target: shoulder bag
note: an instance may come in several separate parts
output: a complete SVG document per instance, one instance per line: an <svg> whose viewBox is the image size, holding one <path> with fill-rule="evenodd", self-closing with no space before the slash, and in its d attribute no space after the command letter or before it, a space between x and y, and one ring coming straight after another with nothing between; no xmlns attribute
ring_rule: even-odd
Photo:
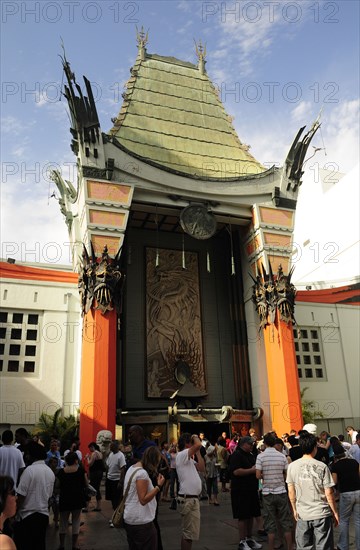
<svg viewBox="0 0 360 550"><path fill-rule="evenodd" d="M130 488L131 482L137 470L141 469L142 468L138 467L133 472L130 477L123 497L120 503L116 509L114 511L112 518L112 522L115 528L124 528L124 518L123 518L125 506L125 502Z"/></svg>

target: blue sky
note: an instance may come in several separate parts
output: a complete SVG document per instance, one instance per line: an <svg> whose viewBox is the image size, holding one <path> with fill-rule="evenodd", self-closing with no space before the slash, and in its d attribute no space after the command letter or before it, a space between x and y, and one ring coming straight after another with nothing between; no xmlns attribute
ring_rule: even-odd
<svg viewBox="0 0 360 550"><path fill-rule="evenodd" d="M2 256L32 262L69 263L68 238L66 228L56 200L50 197L55 188L47 173L48 168L60 166L65 179L74 179L75 158L70 149L69 121L66 102L60 99L62 76L60 57L62 38L72 69L80 83L84 74L92 82L102 129L107 132L111 127L111 117L116 116L121 106L123 87L136 57L136 26L149 30L148 52L177 57L184 60L196 62L194 39L206 42L208 75L219 88L220 96L242 141L251 145L251 153L265 165L282 164L295 134L301 126L311 124L322 107L322 132L317 134L313 145L323 148L306 167L310 170L329 166L347 174L358 162L359 135L359 4L356 0L326 1L240 1L236 2L158 1L68 1L16 2L3 0L1 7L1 60L2 68L1 147L2 157L1 224Z"/></svg>

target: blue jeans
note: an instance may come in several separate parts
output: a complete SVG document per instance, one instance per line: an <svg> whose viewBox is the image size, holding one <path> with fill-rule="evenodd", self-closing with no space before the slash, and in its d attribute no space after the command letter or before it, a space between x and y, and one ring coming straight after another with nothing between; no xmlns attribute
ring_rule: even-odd
<svg viewBox="0 0 360 550"><path fill-rule="evenodd" d="M341 550L348 550L349 546L349 523L352 515L354 519L355 529L356 550L360 550L360 490L355 491L340 493L340 501L339 510L340 514L339 531L339 538L337 546Z"/></svg>
<svg viewBox="0 0 360 550"><path fill-rule="evenodd" d="M170 496L171 498L175 498L175 482L176 484L176 494L178 490L178 478L176 470L176 468L170 468Z"/></svg>

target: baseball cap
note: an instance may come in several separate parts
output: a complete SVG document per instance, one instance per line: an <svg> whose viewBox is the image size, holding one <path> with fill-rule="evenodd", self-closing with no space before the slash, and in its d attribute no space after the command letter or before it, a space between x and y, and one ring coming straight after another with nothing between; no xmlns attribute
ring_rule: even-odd
<svg viewBox="0 0 360 550"><path fill-rule="evenodd" d="M317 426L314 424L313 424L309 423L311 424L306 424L303 426L303 430L305 430L309 433L315 435L316 435L317 430Z"/></svg>

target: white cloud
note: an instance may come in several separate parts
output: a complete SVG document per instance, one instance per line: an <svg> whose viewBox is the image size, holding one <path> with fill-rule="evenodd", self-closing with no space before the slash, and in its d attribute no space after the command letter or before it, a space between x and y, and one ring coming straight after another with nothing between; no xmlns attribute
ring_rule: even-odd
<svg viewBox="0 0 360 550"><path fill-rule="evenodd" d="M2 194L2 236L1 257L12 257L20 261L60 264L70 264L69 239L64 221L57 202L53 199L49 200L44 192L41 198L29 195L25 201L19 201L16 194L9 193L3 189ZM26 223L13 223L14 211L18 220L26 220Z"/></svg>
<svg viewBox="0 0 360 550"><path fill-rule="evenodd" d="M308 120L311 118L312 114L312 110L313 104L309 101L301 101L293 110L291 113L291 118L292 116L293 121L302 123L304 120Z"/></svg>
<svg viewBox="0 0 360 550"><path fill-rule="evenodd" d="M177 5L177 9L181 10L182 11L187 13L191 11L191 4L192 2L184 0L181 0Z"/></svg>
<svg viewBox="0 0 360 550"><path fill-rule="evenodd" d="M20 120L13 116L7 116L1 118L1 130L2 134L11 134L15 136L19 135L20 134L22 129L22 125Z"/></svg>
<svg viewBox="0 0 360 550"><path fill-rule="evenodd" d="M359 127L358 122L359 118L360 100L355 98L354 100L344 101L333 109L327 117L326 110L323 116L322 133L327 155L323 159L324 164L334 163L340 172L346 173L359 162Z"/></svg>

